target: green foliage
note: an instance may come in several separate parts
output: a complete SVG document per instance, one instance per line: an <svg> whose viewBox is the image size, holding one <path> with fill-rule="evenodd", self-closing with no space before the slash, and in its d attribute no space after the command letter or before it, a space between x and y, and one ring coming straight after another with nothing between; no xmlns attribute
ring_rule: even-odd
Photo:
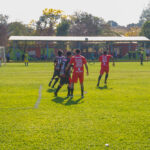
<svg viewBox="0 0 150 150"><path fill-rule="evenodd" d="M72 22L70 29L70 34L73 35L79 36L77 35L83 36L87 36L100 35L100 34L102 30L102 25L105 23L103 19L101 18L99 18L87 13L88 12L75 12L75 13L72 18L71 22Z"/></svg>
<svg viewBox="0 0 150 150"><path fill-rule="evenodd" d="M147 37L148 38L150 38L150 21L146 21L143 25L141 31L141 35L143 35Z"/></svg>
<svg viewBox="0 0 150 150"><path fill-rule="evenodd" d="M64 36L68 35L69 28L70 26L70 22L67 20L62 20L60 24L59 22L59 26L58 24L56 31L56 36Z"/></svg>
<svg viewBox="0 0 150 150"><path fill-rule="evenodd" d="M110 73L108 81L108 87L104 86L104 77L103 77L99 88L96 87L97 79L99 74L100 64L98 63L88 63L90 72L89 76L85 76L85 91L87 91L84 99L80 99L80 90L79 83L75 85L75 89L74 98L71 100L65 98L67 94L67 87L65 86L61 89L56 99L53 93L54 89L48 88L48 83L53 72L53 63L29 63L29 67L25 67L23 63L9 63L0 68L0 139L0 149L3 150L50 150L77 150L81 149L104 150L108 149L113 150L148 150L150 147L150 114L150 97L149 92L150 86L149 73L150 64L145 62L142 67L138 61L137 63L132 62L130 63L117 63L114 68L110 63ZM42 97L38 109L35 109L34 106L38 98L39 88L42 84ZM104 147L107 142L110 147Z"/></svg>
<svg viewBox="0 0 150 150"><path fill-rule="evenodd" d="M139 25L142 26L146 21L150 21L150 2L147 7L143 10L141 16L140 15Z"/></svg>
<svg viewBox="0 0 150 150"><path fill-rule="evenodd" d="M1 14L0 15L0 46L6 46L7 44L7 37L8 33L7 26L8 16Z"/></svg>
<svg viewBox="0 0 150 150"><path fill-rule="evenodd" d="M58 19L59 21L62 15L62 11L61 10L49 9L45 8L47 9L43 10L43 15L38 18L40 19L36 22L36 26L37 34L42 35L54 35L55 33L55 28L58 21Z"/></svg>
<svg viewBox="0 0 150 150"><path fill-rule="evenodd" d="M13 22L9 24L8 23L8 27L9 35L15 35L13 36L21 35L19 36L31 35L31 34L33 30L29 28L25 25L20 22Z"/></svg>
<svg viewBox="0 0 150 150"><path fill-rule="evenodd" d="M106 23L105 23L104 19L91 15L93 14L89 14L86 12L75 12L75 13L72 18L71 23L72 21L70 28L70 32L69 30L70 35L83 36L90 36L107 35L114 35L114 33L115 32L111 31L110 26Z"/></svg>

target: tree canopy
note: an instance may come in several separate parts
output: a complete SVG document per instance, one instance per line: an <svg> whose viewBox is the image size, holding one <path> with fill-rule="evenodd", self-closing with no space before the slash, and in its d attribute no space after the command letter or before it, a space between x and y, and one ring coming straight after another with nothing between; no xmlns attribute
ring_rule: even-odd
<svg viewBox="0 0 150 150"><path fill-rule="evenodd" d="M7 28L8 16L1 14L0 15L0 46L6 46L7 42L8 32Z"/></svg>
<svg viewBox="0 0 150 150"><path fill-rule="evenodd" d="M150 21L146 21L143 25L141 31L141 35L146 36L148 38L150 38Z"/></svg>
<svg viewBox="0 0 150 150"><path fill-rule="evenodd" d="M140 15L139 25L142 26L146 21L150 21L150 2L147 6L142 12L141 17Z"/></svg>

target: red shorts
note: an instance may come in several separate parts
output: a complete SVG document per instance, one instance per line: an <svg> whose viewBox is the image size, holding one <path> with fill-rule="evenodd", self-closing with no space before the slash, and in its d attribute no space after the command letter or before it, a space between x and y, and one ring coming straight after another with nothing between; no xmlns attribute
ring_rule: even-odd
<svg viewBox="0 0 150 150"><path fill-rule="evenodd" d="M108 73L109 71L109 67L101 67L100 74L101 75L105 74L104 73L104 72Z"/></svg>
<svg viewBox="0 0 150 150"><path fill-rule="evenodd" d="M83 83L84 77L84 72L79 72L81 73L73 73L72 77L72 81L70 82L75 83L77 83L79 77L80 84L81 83Z"/></svg>

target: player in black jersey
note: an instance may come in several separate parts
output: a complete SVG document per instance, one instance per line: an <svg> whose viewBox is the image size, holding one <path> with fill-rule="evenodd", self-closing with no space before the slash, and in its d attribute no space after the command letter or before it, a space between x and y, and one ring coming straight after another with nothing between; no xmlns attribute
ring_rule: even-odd
<svg viewBox="0 0 150 150"><path fill-rule="evenodd" d="M60 71L60 83L56 90L54 94L55 94L56 97L58 92L64 84L68 84L68 88L67 86L68 89L68 92L67 97L71 96L70 95L71 80L70 73L71 73L70 69L71 71L71 67L66 70L66 68L68 64L70 61L71 56L71 52L69 50L67 53L67 57L63 59Z"/></svg>
<svg viewBox="0 0 150 150"><path fill-rule="evenodd" d="M55 79L55 81L52 87L53 89L55 85L57 82L58 82L60 74L60 70L63 58L65 57L61 55L64 53L60 50L58 52L58 57L57 55L54 61L54 72L53 76L50 81L49 84L49 88L51 85L53 80Z"/></svg>

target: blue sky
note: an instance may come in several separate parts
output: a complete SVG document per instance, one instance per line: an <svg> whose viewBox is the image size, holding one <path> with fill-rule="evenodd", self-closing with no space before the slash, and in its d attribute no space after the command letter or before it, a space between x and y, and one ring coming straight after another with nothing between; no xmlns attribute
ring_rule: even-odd
<svg viewBox="0 0 150 150"><path fill-rule="evenodd" d="M94 15L95 16L102 17L105 21L112 20L116 21L118 24L122 25L126 25L130 23L137 23L141 14L143 9L147 6L150 1L150 0L89 0L41 0L1 0L0 7L0 14L5 14L9 16L9 22L14 21L20 21L26 24L28 24L32 19L37 20L42 14L42 10L46 8L51 8L64 10L65 14L73 14L73 12L78 11L85 11Z"/></svg>

